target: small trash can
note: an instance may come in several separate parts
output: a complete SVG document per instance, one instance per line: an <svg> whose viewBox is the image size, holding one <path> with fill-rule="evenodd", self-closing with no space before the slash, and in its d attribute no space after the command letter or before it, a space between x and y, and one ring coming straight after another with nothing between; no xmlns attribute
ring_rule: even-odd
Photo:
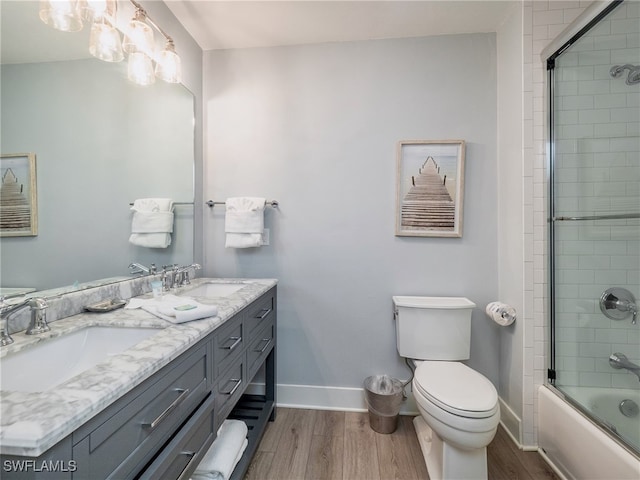
<svg viewBox="0 0 640 480"><path fill-rule="evenodd" d="M399 380L387 375L374 375L366 378L364 382L366 401L368 406L370 426L373 430L379 433L388 434L392 433L396 431L400 408L403 397L403 384Z"/></svg>

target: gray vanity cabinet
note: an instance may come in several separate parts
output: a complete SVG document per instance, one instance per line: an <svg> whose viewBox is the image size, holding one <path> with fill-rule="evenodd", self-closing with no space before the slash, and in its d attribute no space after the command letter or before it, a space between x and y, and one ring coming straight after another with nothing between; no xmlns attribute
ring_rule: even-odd
<svg viewBox="0 0 640 480"><path fill-rule="evenodd" d="M74 432L73 457L78 467L72 478L92 479L103 478L123 479L131 478L142 469L153 457L162 443L179 428L209 394L208 384L211 380L209 342L205 340L187 353L186 358L181 357L141 386L118 401ZM81 440L75 443L76 438Z"/></svg>
<svg viewBox="0 0 640 480"><path fill-rule="evenodd" d="M2 472L2 479L52 478L69 480L128 479L187 479L215 439L216 431L226 418L243 419L249 425L249 444L233 476L236 480L244 476L268 421L275 417L276 353L276 287L273 287L173 361L95 416L58 444L33 461L38 464L49 458L73 467L53 477L49 472ZM248 383L264 365L265 392L257 395L245 395ZM2 462L30 460L24 457L2 456Z"/></svg>

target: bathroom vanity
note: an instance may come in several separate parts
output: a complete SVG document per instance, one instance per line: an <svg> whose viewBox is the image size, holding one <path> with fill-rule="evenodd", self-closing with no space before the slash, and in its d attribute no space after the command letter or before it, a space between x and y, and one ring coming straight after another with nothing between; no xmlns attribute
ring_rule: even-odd
<svg viewBox="0 0 640 480"><path fill-rule="evenodd" d="M94 327L133 328L156 328L157 333L88 370L46 391L0 391L1 418L0 439L2 478L93 479L109 478L188 479L214 440L218 429L226 418L239 418L249 426L249 444L232 478L243 478L268 421L275 416L277 292L275 280L229 280L197 279L180 294L218 306L219 316L177 325L159 319L144 311L123 309L103 314L82 313L50 324L54 335L64 336L80 328ZM11 355L22 348L27 355L32 343L40 340L14 334L15 344L4 348L2 356ZM255 394L248 394L247 387L259 371L263 372L265 385ZM235 282L236 287L227 291L217 287Z"/></svg>

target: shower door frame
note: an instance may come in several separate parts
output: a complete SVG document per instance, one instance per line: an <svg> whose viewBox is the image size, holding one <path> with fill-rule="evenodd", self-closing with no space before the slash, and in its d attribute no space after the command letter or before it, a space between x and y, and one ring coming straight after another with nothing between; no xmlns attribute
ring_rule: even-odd
<svg viewBox="0 0 640 480"><path fill-rule="evenodd" d="M549 274L549 301L550 327L550 348L549 367L547 373L547 382L555 387L556 374L555 361L555 258L555 223L556 219L554 215L555 209L554 201L555 197L554 175L555 167L555 144L554 105L555 60L623 2L625 0L612 0L612 2L552 54L546 59L548 103L547 133L548 137L547 148L547 177L549 198L548 202L549 214L548 218Z"/></svg>

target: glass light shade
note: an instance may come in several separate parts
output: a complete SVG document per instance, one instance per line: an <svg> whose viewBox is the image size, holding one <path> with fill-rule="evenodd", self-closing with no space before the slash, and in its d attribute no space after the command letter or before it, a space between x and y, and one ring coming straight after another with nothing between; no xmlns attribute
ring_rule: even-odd
<svg viewBox="0 0 640 480"><path fill-rule="evenodd" d="M181 83L181 59L176 53L172 42L168 42L165 50L160 53L156 61L155 73L157 77L169 83Z"/></svg>
<svg viewBox="0 0 640 480"><path fill-rule="evenodd" d="M58 30L69 32L75 32L81 30L83 26L78 3L78 0L41 0L40 3L39 17L44 23Z"/></svg>
<svg viewBox="0 0 640 480"><path fill-rule="evenodd" d="M91 30L89 44L89 52L95 57L101 60L111 62L118 62L124 59L124 55L122 49L120 37L119 33L112 25L105 21L101 20L93 24Z"/></svg>
<svg viewBox="0 0 640 480"><path fill-rule="evenodd" d="M82 17L88 21L92 21L104 18L114 18L116 13L117 5L116 0L81 0L81 9Z"/></svg>
<svg viewBox="0 0 640 480"><path fill-rule="evenodd" d="M138 10L135 17L131 21L126 32L122 46L123 50L127 53L133 53L137 51L148 53L148 55L152 53L154 45L153 34L151 27L145 23L145 17L144 13Z"/></svg>
<svg viewBox="0 0 640 480"><path fill-rule="evenodd" d="M136 84L144 86L153 84L155 81L155 77L152 62L149 56L142 52L134 52L128 55L128 79Z"/></svg>

